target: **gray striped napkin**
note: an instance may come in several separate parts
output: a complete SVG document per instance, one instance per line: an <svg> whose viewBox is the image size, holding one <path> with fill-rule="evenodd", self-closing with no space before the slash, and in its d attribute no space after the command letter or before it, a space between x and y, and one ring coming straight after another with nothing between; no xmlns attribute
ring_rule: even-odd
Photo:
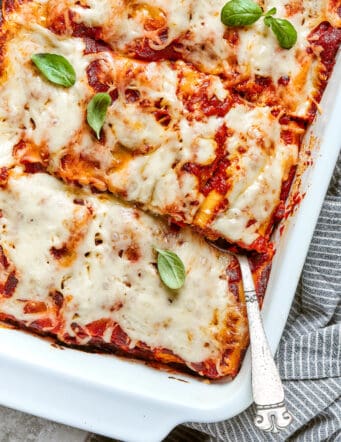
<svg viewBox="0 0 341 442"><path fill-rule="evenodd" d="M254 410L252 406L241 414L227 421L209 424L192 423L177 428L167 437L166 442L192 441L219 441L244 442L285 441L283 440L316 442L325 441L341 441L341 156L340 156L321 212L287 324L277 352L277 360L286 395L287 404L294 417L294 421L284 434L273 435L259 431L253 425Z"/></svg>

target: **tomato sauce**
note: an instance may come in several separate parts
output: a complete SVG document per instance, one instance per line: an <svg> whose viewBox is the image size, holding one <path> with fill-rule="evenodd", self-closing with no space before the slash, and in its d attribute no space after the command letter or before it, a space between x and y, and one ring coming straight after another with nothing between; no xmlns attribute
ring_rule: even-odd
<svg viewBox="0 0 341 442"><path fill-rule="evenodd" d="M93 88L95 92L99 93L100 92L107 92L109 88L109 84L105 83L105 79L103 77L103 71L101 67L101 63L99 60L95 60L89 64L86 70L89 85Z"/></svg>
<svg viewBox="0 0 341 442"><path fill-rule="evenodd" d="M173 42L169 45L164 48L159 50L151 48L149 40L145 38L135 40L133 44L128 48L128 53L137 59L150 62L154 61L169 60L177 60L182 58L180 52L175 49L178 45L176 41Z"/></svg>
<svg viewBox="0 0 341 442"><path fill-rule="evenodd" d="M227 180L227 173L226 171L230 164L230 162L226 155L226 148L225 146L227 138L233 134L228 129L224 123L218 130L215 136L215 140L217 144L217 147L215 152L216 156L215 160L210 165L204 166L194 163L184 163L183 170L196 176L199 180L199 188L201 193L206 196L213 190L214 190L223 195L227 193L230 185Z"/></svg>
<svg viewBox="0 0 341 442"><path fill-rule="evenodd" d="M19 281L18 280L15 275L15 271L12 271L9 275L5 283L2 295L7 298L11 297L13 295L17 285Z"/></svg>

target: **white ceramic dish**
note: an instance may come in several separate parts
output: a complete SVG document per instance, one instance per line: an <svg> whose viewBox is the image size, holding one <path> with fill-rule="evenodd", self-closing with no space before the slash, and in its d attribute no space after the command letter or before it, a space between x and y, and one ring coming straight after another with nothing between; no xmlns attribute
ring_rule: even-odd
<svg viewBox="0 0 341 442"><path fill-rule="evenodd" d="M56 349L47 341L16 330L0 329L0 400L1 404L70 425L126 441L160 441L175 425L188 421L212 422L232 417L246 408L252 402L250 376L250 360L247 352L240 374L232 382L208 384L184 375L176 375L176 379L168 373L156 370L142 364L106 355L89 354L69 349ZM274 261L263 309L264 323L271 349L275 351L283 331L309 245L341 144L341 126L339 118L341 111L341 58L339 53L338 61L321 104L324 113L318 117L307 138L313 134L319 138L319 148L314 150L314 164L304 174L301 191L307 194L294 216L288 222Z"/></svg>

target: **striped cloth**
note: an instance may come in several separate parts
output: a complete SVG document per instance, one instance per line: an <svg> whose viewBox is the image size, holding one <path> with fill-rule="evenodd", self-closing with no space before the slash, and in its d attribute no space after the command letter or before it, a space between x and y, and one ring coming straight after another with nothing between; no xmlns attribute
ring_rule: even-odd
<svg viewBox="0 0 341 442"><path fill-rule="evenodd" d="M253 424L254 408L252 406L239 415L227 421L209 424L191 423L186 426L179 426L167 437L166 442L204 441L259 442L270 441L305 441L309 442L332 441L341 442L341 155L340 157L321 212L287 324L278 349L276 357L285 391L287 404L294 417L293 423L284 433L273 435L259 431Z"/></svg>

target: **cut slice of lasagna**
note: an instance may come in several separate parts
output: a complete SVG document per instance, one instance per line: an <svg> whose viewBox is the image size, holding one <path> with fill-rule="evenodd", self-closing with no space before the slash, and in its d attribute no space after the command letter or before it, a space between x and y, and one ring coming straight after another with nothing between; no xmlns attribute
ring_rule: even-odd
<svg viewBox="0 0 341 442"><path fill-rule="evenodd" d="M24 174L16 168L10 172L5 186L0 192L0 319L14 323L40 333L55 336L62 342L70 345L122 352L136 357L177 365L211 378L236 375L248 341L247 323L240 281L233 270L234 262L230 256L216 251L201 238L187 229L171 228L162 221L133 208L128 207L105 195L96 195L65 186L55 178L43 173ZM167 289L160 280L156 266L156 248L173 250L181 257L187 272L185 286L176 292Z"/></svg>

